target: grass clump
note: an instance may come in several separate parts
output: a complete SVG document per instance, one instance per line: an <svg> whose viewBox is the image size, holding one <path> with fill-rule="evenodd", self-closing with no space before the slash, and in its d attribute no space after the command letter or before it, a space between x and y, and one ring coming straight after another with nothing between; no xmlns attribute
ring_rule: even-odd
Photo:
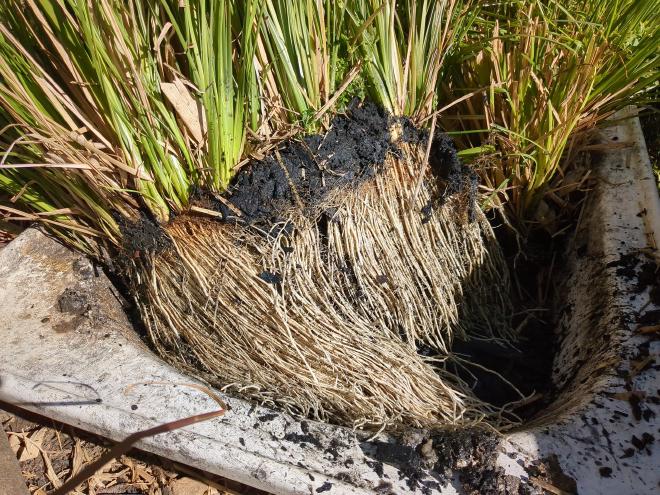
<svg viewBox="0 0 660 495"><path fill-rule="evenodd" d="M561 207L567 203L559 198L573 189L572 184L552 182L557 178L561 181L570 163L569 155L577 138L626 104L644 101L645 96L656 85L660 60L656 49L660 35L658 23L654 21L654 1L610 1L595 0L588 2L541 2L513 1L482 9L476 30L471 30L464 48L456 53L448 79L441 82L441 91L448 91L457 98L468 96L452 108L453 119L445 121L446 128L458 132L467 145L493 144L497 155L491 156L482 175L484 189L490 191L493 204L504 208L506 217L519 227L534 219L541 202L556 200Z"/></svg>
<svg viewBox="0 0 660 495"><path fill-rule="evenodd" d="M0 27L0 101L5 113L0 118L3 155L1 180L3 189L12 194L12 202L40 218L57 228L57 233L87 252L100 252L84 235L90 235L103 242L119 246L121 234L115 216L135 219L139 209L160 222L188 209L194 186L218 191L227 186L233 168L242 157L247 129L259 107L253 98L256 77L252 61L256 40L258 8L254 2L243 3L240 14L231 2L186 2L184 7L137 0L127 3L110 0L90 4L86 2L41 0L34 2L7 2L0 7L4 21ZM243 33L240 45L233 42L232 28ZM178 55L183 46L185 55Z"/></svg>
<svg viewBox="0 0 660 495"><path fill-rule="evenodd" d="M351 14L354 37L361 39L359 55L365 62L365 70L369 83L369 96L394 115L406 115L418 121L432 113L437 104L436 87L448 53L475 20L479 11L478 4L456 0L432 2L409 0L402 1L390 0L382 2L371 0L359 0L354 3Z"/></svg>

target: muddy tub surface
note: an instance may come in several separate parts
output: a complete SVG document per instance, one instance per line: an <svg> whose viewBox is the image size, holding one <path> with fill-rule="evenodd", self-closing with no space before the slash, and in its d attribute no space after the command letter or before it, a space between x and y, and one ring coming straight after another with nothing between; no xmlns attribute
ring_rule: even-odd
<svg viewBox="0 0 660 495"><path fill-rule="evenodd" d="M558 392L554 402L522 429L504 436L462 434L443 436L413 429L396 438L382 433L370 439L370 434L311 421L305 421L219 393L232 409L224 417L141 441L139 448L270 492L283 494L464 493L466 487L484 493L528 493L633 494L657 493L660 476L657 448L660 381L657 375L657 326L660 322L660 289L656 272L660 234L660 202L637 117L628 109L604 133L610 141L631 144L606 151L596 171L597 183L582 214L571 250L562 259L564 301L558 328L560 347L553 365L553 380ZM160 361L139 338L128 320L116 289L97 267L36 230L31 228L0 252L0 400L114 440L164 422L216 409L216 403L201 391L185 386L196 381Z"/></svg>

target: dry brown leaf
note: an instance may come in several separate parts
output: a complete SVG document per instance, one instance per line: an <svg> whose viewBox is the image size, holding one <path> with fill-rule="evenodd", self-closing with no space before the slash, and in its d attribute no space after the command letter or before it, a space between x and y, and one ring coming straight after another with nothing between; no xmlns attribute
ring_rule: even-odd
<svg viewBox="0 0 660 495"><path fill-rule="evenodd" d="M17 455L18 460L22 462L34 459L39 455L41 445L46 430L42 428L31 434L30 436L24 433L16 433L10 432L10 444ZM16 445L16 441L19 441L19 448L15 449Z"/></svg>
<svg viewBox="0 0 660 495"><path fill-rule="evenodd" d="M172 495L217 495L219 492L205 483L187 477L183 477L175 480L171 483L170 488Z"/></svg>
<svg viewBox="0 0 660 495"><path fill-rule="evenodd" d="M18 458L19 451L21 448L22 443L17 434L13 434L9 433L8 440L10 446L17 458Z"/></svg>
<svg viewBox="0 0 660 495"><path fill-rule="evenodd" d="M129 481L133 483L137 481L136 467L134 462L129 458L125 456L121 456L119 460L119 462L129 469L130 475Z"/></svg>
<svg viewBox="0 0 660 495"><path fill-rule="evenodd" d="M114 484L113 486L104 488L101 492L103 494L116 494L135 493L138 489L141 493L141 491L145 488L143 484L139 483L133 483L121 482L123 483Z"/></svg>
<svg viewBox="0 0 660 495"><path fill-rule="evenodd" d="M105 486L110 483L116 482L118 475L114 473L99 472L93 476L94 481L100 485Z"/></svg>
<svg viewBox="0 0 660 495"><path fill-rule="evenodd" d="M54 470L52 464L48 455L44 450L39 447L40 452L46 468L46 473L45 471L46 476L53 486L54 488L58 488L62 485L62 481L59 478L57 474Z"/></svg>
<svg viewBox="0 0 660 495"><path fill-rule="evenodd" d="M531 476L529 480L536 485L553 494L558 495L574 495L573 493L565 491L558 487L552 484L537 477Z"/></svg>
<svg viewBox="0 0 660 495"><path fill-rule="evenodd" d="M102 492L105 486L105 483L101 477L107 476L101 473L98 473L88 479L87 483L88 491L90 495L96 495L97 492L100 491Z"/></svg>
<svg viewBox="0 0 660 495"><path fill-rule="evenodd" d="M119 478L125 476L127 480L131 470L129 468L125 468L115 473L110 473L117 478ZM106 466L112 465L111 464L111 463L106 464Z"/></svg>
<svg viewBox="0 0 660 495"><path fill-rule="evenodd" d="M168 479L174 475L167 473L162 467L155 465L151 467L151 471L158 483L162 485L168 484Z"/></svg>
<svg viewBox="0 0 660 495"><path fill-rule="evenodd" d="M12 436L18 437L22 442L23 446L18 457L19 461L35 459L40 453L44 463L46 477L55 488L57 488L63 484L54 470L49 455L40 447L47 428L41 428L29 436L22 433L12 433ZM36 455L32 454L36 451Z"/></svg>
<svg viewBox="0 0 660 495"><path fill-rule="evenodd" d="M206 130L205 114L199 101L195 100L181 79L176 78L172 83L161 82L161 90L180 118L194 139L198 144L202 144Z"/></svg>
<svg viewBox="0 0 660 495"><path fill-rule="evenodd" d="M43 450L41 445L46 432L47 432L47 428L41 428L29 436L25 434L13 434L13 436L17 436L23 443L23 447L19 456L19 461L35 459L40 453L44 463L46 476L51 483L56 488L62 485L61 481L54 470L48 454Z"/></svg>
<svg viewBox="0 0 660 495"><path fill-rule="evenodd" d="M150 484L152 484L156 483L156 478L152 475L145 469L139 466L135 468L134 472L137 477L142 479L146 482Z"/></svg>
<svg viewBox="0 0 660 495"><path fill-rule="evenodd" d="M86 459L85 453L80 441L77 437L73 446L72 457L71 472L69 477L71 477L78 473L84 464Z"/></svg>
<svg viewBox="0 0 660 495"><path fill-rule="evenodd" d="M30 458L36 458L39 454L39 450L41 450L42 445L46 431L46 428L41 428L34 432L28 437L28 442L26 442L26 450L30 450Z"/></svg>

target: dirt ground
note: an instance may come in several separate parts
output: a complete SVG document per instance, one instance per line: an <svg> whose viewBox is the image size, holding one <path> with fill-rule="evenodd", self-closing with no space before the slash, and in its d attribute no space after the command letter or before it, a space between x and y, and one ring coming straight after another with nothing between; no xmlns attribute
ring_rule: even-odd
<svg viewBox="0 0 660 495"><path fill-rule="evenodd" d="M0 423L19 462L23 477L32 495L45 495L68 479L85 465L101 456L112 445L104 439L0 403ZM72 493L76 495L101 495L110 494L133 495L261 495L265 492L175 463L157 456L133 450L130 456L123 456L107 464L89 480Z"/></svg>

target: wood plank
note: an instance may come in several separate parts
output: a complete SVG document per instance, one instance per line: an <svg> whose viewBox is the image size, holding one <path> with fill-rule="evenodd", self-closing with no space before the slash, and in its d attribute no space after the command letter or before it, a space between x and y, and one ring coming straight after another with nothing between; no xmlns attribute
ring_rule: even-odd
<svg viewBox="0 0 660 495"><path fill-rule="evenodd" d="M0 495L30 495L21 473L21 469L18 461L14 453L9 444L7 436L4 430L0 430Z"/></svg>

